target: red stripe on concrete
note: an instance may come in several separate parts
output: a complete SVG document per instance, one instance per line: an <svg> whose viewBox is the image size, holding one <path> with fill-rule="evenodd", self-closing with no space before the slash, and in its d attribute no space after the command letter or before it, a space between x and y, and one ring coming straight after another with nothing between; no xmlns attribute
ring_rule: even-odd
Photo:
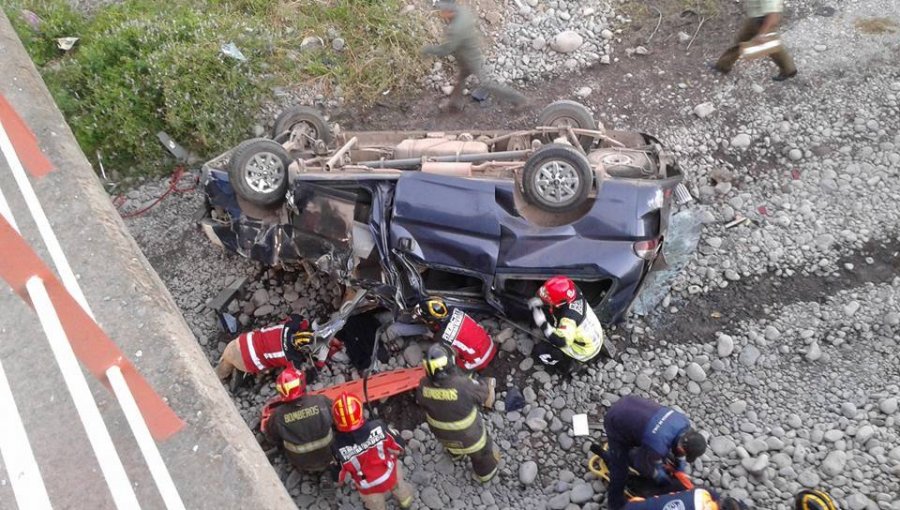
<svg viewBox="0 0 900 510"><path fill-rule="evenodd" d="M183 428L184 424L140 374L118 347L90 317L72 297L55 276L25 241L4 218L0 215L0 276L31 306L25 283L33 276L39 276L43 281L67 336L78 359L96 378L109 388L105 373L112 364L119 366L149 428L155 439L162 440L169 438Z"/></svg>
<svg viewBox="0 0 900 510"><path fill-rule="evenodd" d="M7 133L16 152L24 167L35 177L41 177L53 170L53 166L41 151L38 145L38 141L33 133L2 94L0 94L0 121Z"/></svg>

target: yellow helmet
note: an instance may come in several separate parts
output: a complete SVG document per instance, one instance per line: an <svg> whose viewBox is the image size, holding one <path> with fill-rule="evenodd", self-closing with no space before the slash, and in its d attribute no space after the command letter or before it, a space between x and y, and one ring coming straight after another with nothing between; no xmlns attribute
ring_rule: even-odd
<svg viewBox="0 0 900 510"><path fill-rule="evenodd" d="M839 510L834 501L825 491L804 489L795 498L795 510Z"/></svg>
<svg viewBox="0 0 900 510"><path fill-rule="evenodd" d="M416 313L427 320L438 321L445 319L449 314L448 308L444 301L441 298L433 297L419 303L416 307Z"/></svg>
<svg viewBox="0 0 900 510"><path fill-rule="evenodd" d="M300 350L305 347L309 346L313 342L314 336L313 332L308 331L298 331L293 334L291 340L291 344L296 350Z"/></svg>

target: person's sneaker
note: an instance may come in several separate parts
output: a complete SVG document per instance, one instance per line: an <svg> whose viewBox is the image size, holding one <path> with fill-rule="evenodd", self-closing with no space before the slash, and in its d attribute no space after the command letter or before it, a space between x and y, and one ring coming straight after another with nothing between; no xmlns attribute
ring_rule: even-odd
<svg viewBox="0 0 900 510"><path fill-rule="evenodd" d="M791 73L786 74L784 73L780 73L772 78L772 80L777 82L781 82L794 77L797 75L797 70L795 70Z"/></svg>

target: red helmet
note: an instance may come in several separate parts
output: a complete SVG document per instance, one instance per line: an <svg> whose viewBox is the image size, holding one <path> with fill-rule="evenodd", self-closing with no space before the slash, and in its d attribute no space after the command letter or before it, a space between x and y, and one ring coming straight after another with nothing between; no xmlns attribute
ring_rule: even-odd
<svg viewBox="0 0 900 510"><path fill-rule="evenodd" d="M552 307L560 306L565 303L570 303L575 300L577 292L575 283L570 278L563 276L554 276L546 281L539 289L538 294L542 301L546 304Z"/></svg>
<svg viewBox="0 0 900 510"><path fill-rule="evenodd" d="M336 429L341 432L352 432L362 427L365 422L362 402L358 397L350 393L344 392L334 402L332 408L333 421Z"/></svg>
<svg viewBox="0 0 900 510"><path fill-rule="evenodd" d="M285 400L294 400L304 395L306 391L306 378L304 372L291 367L283 370L279 375L276 381L276 388L278 392Z"/></svg>

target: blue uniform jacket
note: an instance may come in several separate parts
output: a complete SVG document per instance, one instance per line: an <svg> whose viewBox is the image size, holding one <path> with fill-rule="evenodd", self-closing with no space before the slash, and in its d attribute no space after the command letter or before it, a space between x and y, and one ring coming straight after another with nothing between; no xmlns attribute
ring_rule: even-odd
<svg viewBox="0 0 900 510"><path fill-rule="evenodd" d="M662 458L674 447L678 436L690 426L690 422L684 414L646 399L630 395L620 399L609 410L604 420L605 429L610 442L614 442L628 449L642 446Z"/></svg>
<svg viewBox="0 0 900 510"><path fill-rule="evenodd" d="M676 445L678 436L690 426L689 420L682 413L648 400L634 396L626 396L615 403L606 414L604 424L609 442L609 456L610 482L608 496L610 508L616 510L625 505L624 492L629 465L634 466L643 477L654 479L658 478L662 469L661 462Z"/></svg>

